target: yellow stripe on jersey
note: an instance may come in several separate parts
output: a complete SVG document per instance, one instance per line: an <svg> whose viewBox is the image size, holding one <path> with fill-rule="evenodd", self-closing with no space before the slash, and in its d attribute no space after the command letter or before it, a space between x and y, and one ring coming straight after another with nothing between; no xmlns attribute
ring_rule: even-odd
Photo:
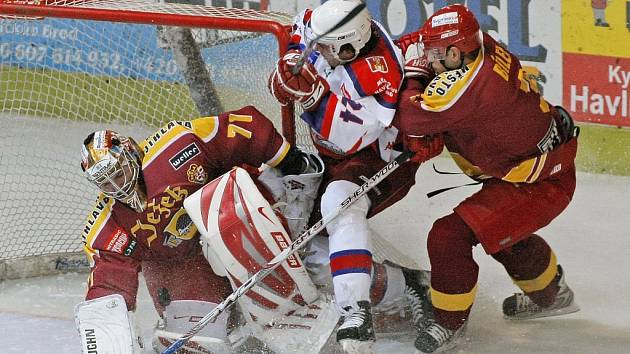
<svg viewBox="0 0 630 354"><path fill-rule="evenodd" d="M86 245L84 245L83 248L83 250L86 255L87 256L90 267L93 267L95 263L94 257L99 255L97 254L99 254L98 250L93 249L90 247Z"/></svg>
<svg viewBox="0 0 630 354"><path fill-rule="evenodd" d="M429 84L421 96L422 100L421 104L422 108L429 111L438 112L446 110L456 103L470 85L483 65L483 46L481 49L475 61L467 65L461 69L446 71L435 77Z"/></svg>
<svg viewBox="0 0 630 354"><path fill-rule="evenodd" d="M187 134L192 133L199 137L205 143L209 142L216 134L218 130L218 117L204 117L188 121L172 121L168 123L140 144L140 146L143 150L145 155L143 161L143 168L150 164L158 153L163 150L179 137Z"/></svg>
<svg viewBox="0 0 630 354"><path fill-rule="evenodd" d="M266 162L266 164L272 167L276 166L284 159L291 147L284 137L283 138L283 142L280 148L274 156L270 160Z"/></svg>
<svg viewBox="0 0 630 354"><path fill-rule="evenodd" d="M530 293L532 292L541 290L547 287L553 280L557 274L557 259L555 253L551 250L550 259L548 266L543 273L534 279L528 280L516 280L512 278L513 282L522 290L526 293Z"/></svg>
<svg viewBox="0 0 630 354"><path fill-rule="evenodd" d="M199 137L202 141L207 143L215 137L218 131L219 125L217 116L210 117L204 117L196 119L191 121L192 125L192 129L193 133Z"/></svg>
<svg viewBox="0 0 630 354"><path fill-rule="evenodd" d="M459 154L454 152L449 152L456 165L461 169L463 173L470 177L477 179L486 179L492 177L487 175L477 166L473 164L469 161Z"/></svg>
<svg viewBox="0 0 630 354"><path fill-rule="evenodd" d="M475 285L471 291L467 293L459 294L448 294L440 292L431 287L430 290L432 304L437 308L442 310L449 311L464 311L470 308L474 301L476 295L477 289L477 285Z"/></svg>
<svg viewBox="0 0 630 354"><path fill-rule="evenodd" d="M88 290L93 286L94 282L94 278L93 271L90 271L89 277L88 278L88 282L87 286Z"/></svg>
<svg viewBox="0 0 630 354"><path fill-rule="evenodd" d="M531 183L536 182L546 162L547 154L542 155L531 159L526 160L522 162L518 165L510 170L502 179L503 180L514 183Z"/></svg>
<svg viewBox="0 0 630 354"><path fill-rule="evenodd" d="M114 199L106 196L102 193L100 193L92 210L86 221L83 231L83 238L86 246L93 250L93 243L97 234L98 234L103 226L109 218L111 212L111 208L114 203Z"/></svg>

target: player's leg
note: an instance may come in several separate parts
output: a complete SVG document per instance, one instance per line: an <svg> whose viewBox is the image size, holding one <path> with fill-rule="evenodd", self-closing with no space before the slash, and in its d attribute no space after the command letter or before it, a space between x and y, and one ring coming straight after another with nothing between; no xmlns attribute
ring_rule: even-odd
<svg viewBox="0 0 630 354"><path fill-rule="evenodd" d="M337 339L347 352L352 352L351 347L363 347L356 352L365 352L370 342L375 341L371 313L370 292L372 265L372 253L370 241L370 231L367 220L367 215L370 204L369 200L365 195L350 206L327 225L326 229L329 236L329 256L335 299L342 313L343 321L337 332ZM328 215L349 195L360 186L350 181L337 180L330 183L326 188L321 200L322 214Z"/></svg>
<svg viewBox="0 0 630 354"><path fill-rule="evenodd" d="M289 244L290 239L280 216L275 214L267 198L260 192L259 187L245 170L237 168L210 182L201 189L186 198L183 205L199 231L203 251L215 273L227 276L235 289L250 279L253 274L258 272ZM340 318L327 297L320 297L299 256L292 253L273 273L258 281L256 285L240 297L238 302L245 324L232 332L231 338L238 350L259 351L261 343L275 352L317 353L324 344ZM249 339L255 339L256 349L252 347ZM239 332L245 342L238 340Z"/></svg>
<svg viewBox="0 0 630 354"><path fill-rule="evenodd" d="M437 220L433 225L428 235L427 248L431 266L430 294L432 307L432 316L426 325L421 329L415 342L416 348L423 352L428 353L450 349L455 346L465 331L465 326L476 295L477 288L478 266L474 260L472 250L479 242L472 231L461 218L458 214L454 213Z"/></svg>
<svg viewBox="0 0 630 354"><path fill-rule="evenodd" d="M372 280L372 301L377 319L396 311L411 312L412 325L420 331L431 317L432 309L429 292L430 286L430 272L423 270L409 269L389 261L379 267L375 262ZM369 194L371 205L367 218L370 218L393 205L406 196L410 189L415 183L415 178L419 165L414 162L408 162L395 171L392 175L378 185L377 191ZM383 288L382 281L387 284L384 296L379 301L375 289ZM379 277L379 269L386 269L385 277ZM396 243L395 235L388 235L392 244ZM373 164L379 166L380 161Z"/></svg>
<svg viewBox="0 0 630 354"><path fill-rule="evenodd" d="M328 225L330 264L333 280L334 291L337 302L344 311L344 322L338 330L337 339L350 348L352 342L371 342L374 336L371 320L371 307L378 304L372 300L379 301L385 309L393 303L400 305L409 294L416 294L419 299L421 275L413 271L403 272L403 268L387 265L379 266L381 276L380 281L386 279L387 287L381 289L382 294L374 297L374 290L381 286L372 273L372 251L370 243L371 231L367 222L367 218L381 211L402 198L414 183L414 179L418 166L414 164L405 164L379 185L376 191L354 205ZM342 162L328 161L323 185L324 191L321 198L321 214L325 215L338 205L346 196L352 193L363 183L363 179L371 176L385 163L372 151L367 149ZM420 314L421 302L416 301L416 308ZM407 288L407 284L413 284L414 288ZM426 295L426 284L422 292Z"/></svg>
<svg viewBox="0 0 630 354"><path fill-rule="evenodd" d="M455 213L437 221L430 232L428 240L428 251L432 266L431 287L431 296L434 307L435 325L419 335L416 345L422 352L431 352L453 344L453 338L464 325L473 302L476 289L477 266L472 259L472 248L477 242L481 243L487 253L493 254L509 248L528 238L535 231L547 225L565 209L571 199L575 185L575 173L566 166L566 171L544 182L516 185L498 180L491 180L484 183L482 189L455 207ZM529 263L523 266L528 269L528 277L522 284L526 286L533 283L546 270L554 268L550 264L550 250L531 248L529 255ZM544 276L547 286L555 274L550 277ZM552 287L548 296L556 296ZM537 282L537 288L542 282Z"/></svg>

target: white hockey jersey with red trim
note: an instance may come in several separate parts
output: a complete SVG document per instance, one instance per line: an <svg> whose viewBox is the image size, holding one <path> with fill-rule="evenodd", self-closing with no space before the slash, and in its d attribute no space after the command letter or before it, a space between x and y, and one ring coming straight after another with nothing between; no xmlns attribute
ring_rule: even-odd
<svg viewBox="0 0 630 354"><path fill-rule="evenodd" d="M397 135L390 129L384 134L385 130L392 122L396 109L399 91L403 78L403 60L401 52L380 24L373 20L373 27L378 35L378 42L368 53L361 55L352 62L332 68L320 53L315 50L308 58L321 76L325 78L330 87L330 93L324 98L317 111L304 113L300 116L310 127L313 141L322 154L342 158L378 141L383 159L387 161L391 159L391 151L387 147L392 145ZM294 23L294 30L289 48L304 50L313 35L310 28L311 10L305 10L296 17Z"/></svg>

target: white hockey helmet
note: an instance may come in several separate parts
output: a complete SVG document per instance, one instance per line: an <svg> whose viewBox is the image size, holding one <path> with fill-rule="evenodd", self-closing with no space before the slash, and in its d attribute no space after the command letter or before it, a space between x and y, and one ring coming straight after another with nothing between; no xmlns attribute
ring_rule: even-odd
<svg viewBox="0 0 630 354"><path fill-rule="evenodd" d="M354 60L359 54L360 50L364 47L371 37L371 16L367 9L366 7L346 23L335 30L321 37L318 41L319 44L329 46L334 57L342 63L344 63ZM330 0L313 10L311 17L311 28L314 38L325 33L335 26L349 13L362 3L358 0ZM339 58L339 54L345 44L351 45L354 50L355 54L353 58L343 60Z"/></svg>
<svg viewBox="0 0 630 354"><path fill-rule="evenodd" d="M101 130L90 134L84 141L82 147L82 161L81 165L88 181L97 186L104 194L128 205L137 212L143 212L146 202L146 194L140 185L142 152L138 146L132 138L122 136L112 130Z"/></svg>

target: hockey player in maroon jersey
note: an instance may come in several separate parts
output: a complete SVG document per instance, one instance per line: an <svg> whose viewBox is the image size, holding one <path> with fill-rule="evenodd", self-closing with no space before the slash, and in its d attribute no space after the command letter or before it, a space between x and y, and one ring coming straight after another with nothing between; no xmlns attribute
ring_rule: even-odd
<svg viewBox="0 0 630 354"><path fill-rule="evenodd" d="M424 74L434 71L437 75L426 85L419 80L410 80L399 105L400 127L404 134L415 136L441 134L448 150L459 167L468 175L481 183L481 189L455 207L453 213L435 221L428 235L428 253L431 265L431 296L434 318L418 335L415 345L423 353L440 351L456 345L456 339L462 335L477 291L478 266L473 259L472 248L480 243L486 252L503 265L514 283L523 291L505 299L503 303L503 315L509 319L523 319L557 315L577 311L572 292L565 282L564 273L549 245L535 232L548 224L564 210L572 199L576 182L574 161L577 148L577 131L569 114L563 108L549 104L527 80L518 58L482 31L472 12L462 5L452 5L439 10L428 19L418 32L407 36L405 50L411 48L426 57L419 57L417 70ZM421 38L421 43L413 43L412 37Z"/></svg>
<svg viewBox="0 0 630 354"><path fill-rule="evenodd" d="M331 0L314 9L306 9L295 18L289 51L280 59L269 81L270 92L284 105L293 99L304 111L300 117L309 125L312 139L326 166L320 191L321 199L316 208L325 216L367 179L402 152L398 139L398 131L393 123L400 87L403 80L403 66L401 53L383 27L364 9L346 23L330 32L349 12L362 5L360 1ZM367 219L401 199L413 185L418 163L423 161L418 153L415 161L403 165L371 192L342 213L327 226L328 240L316 239L310 244L322 246L310 248L315 254L305 261L312 263L330 263L335 298L344 319L337 332L337 339L348 353L369 353L374 338L371 309L380 300L370 296L370 288L378 288L379 279L389 278L388 285L400 284L398 292L384 292L384 303L404 304L400 295L405 292L415 305L414 318L418 324L421 320L427 291L417 280L417 272L388 265L373 265L370 241L370 230ZM296 70L306 50L307 54L303 66ZM425 158L430 158L433 151L428 150Z"/></svg>
<svg viewBox="0 0 630 354"><path fill-rule="evenodd" d="M197 229L183 207L184 199L212 180L237 166L251 166L256 168L263 164L274 167L287 177L309 170L310 157L288 144L284 137L276 131L271 121L253 107L249 106L238 110L190 121L171 121L138 145L133 139L108 130L97 131L86 138L82 148L82 166L88 180L101 190L94 207L88 218L83 232L84 244L91 266L86 300L94 300L111 296L123 296L119 301L131 311L135 310L138 287L138 274L142 272L155 307L162 318L167 311L170 319L154 339L154 347L163 348L190 328L199 319L232 292L228 279L217 275L204 256ZM226 330L227 314L223 314L188 343L186 348L198 352L228 353L229 349ZM87 302L78 312L77 321L85 327L100 309L117 307L115 298L102 305ZM117 328L130 329L123 310ZM105 321L115 322L108 316L102 316ZM321 167L312 174L321 176ZM275 297L276 304L283 298Z"/></svg>

